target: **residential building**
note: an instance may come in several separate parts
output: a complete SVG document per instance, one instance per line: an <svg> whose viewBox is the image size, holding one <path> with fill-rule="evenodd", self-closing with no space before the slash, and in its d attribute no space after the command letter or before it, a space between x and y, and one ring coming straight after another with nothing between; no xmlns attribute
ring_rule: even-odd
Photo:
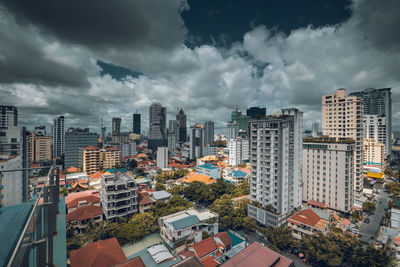
<svg viewBox="0 0 400 267"><path fill-rule="evenodd" d="M160 201L164 202L168 202L172 195L166 191L164 190L160 190L162 191L158 191L150 192L149 194L155 202Z"/></svg>
<svg viewBox="0 0 400 267"><path fill-rule="evenodd" d="M220 168L208 163L206 163L202 165L198 165L196 168L196 172L200 174L203 174L209 176L214 179L218 179L221 178L221 170Z"/></svg>
<svg viewBox="0 0 400 267"><path fill-rule="evenodd" d="M183 180L184 185L187 185L193 182L201 182L207 184L211 184L216 182L216 180L209 176L204 174L193 173L189 173L189 175L185 178Z"/></svg>
<svg viewBox="0 0 400 267"><path fill-rule="evenodd" d="M211 145L207 145L203 147L203 156L217 156L218 154L218 147L216 146Z"/></svg>
<svg viewBox="0 0 400 267"><path fill-rule="evenodd" d="M203 156L203 129L201 124L197 124L195 125L190 127L190 153L189 158L191 159L195 159Z"/></svg>
<svg viewBox="0 0 400 267"><path fill-rule="evenodd" d="M212 121L206 121L204 124L204 129L203 133L204 133L203 141L204 145L208 145L213 143L214 139L214 122Z"/></svg>
<svg viewBox="0 0 400 267"><path fill-rule="evenodd" d="M322 129L323 135L327 135L334 138L350 138L355 140L354 167L354 187L356 196L361 196L363 189L363 176L362 171L363 149L363 101L362 99L355 96L346 96L346 89L338 89L335 94L323 96L322 99Z"/></svg>
<svg viewBox="0 0 400 267"><path fill-rule="evenodd" d="M83 129L79 128L69 128L65 135L65 144L64 167L67 168L72 166L77 167L83 166L83 149L88 146L97 146L97 139L98 137L96 133L90 133L88 128Z"/></svg>
<svg viewBox="0 0 400 267"><path fill-rule="evenodd" d="M237 138L230 139L230 141L228 145L229 155L229 159L228 163L232 166L236 166L244 162L245 161L249 160L249 140L246 138L237 137Z"/></svg>
<svg viewBox="0 0 400 267"><path fill-rule="evenodd" d="M303 209L297 212L292 216L288 220L288 224L293 230L292 234L296 239L301 239L305 236L311 235L317 233L327 234L329 230L333 225L334 218L331 213L328 213L318 209L308 208Z"/></svg>
<svg viewBox="0 0 400 267"><path fill-rule="evenodd" d="M58 118L54 119L54 121L52 127L52 146L53 158L60 157L64 156L65 148L65 141L64 120L64 116L59 116Z"/></svg>
<svg viewBox="0 0 400 267"><path fill-rule="evenodd" d="M135 113L133 115L133 133L137 134L141 134L141 114Z"/></svg>
<svg viewBox="0 0 400 267"><path fill-rule="evenodd" d="M218 215L209 211L209 210L200 211L193 208L165 216L161 217L158 219L161 237L170 248L175 249L181 246L190 244L191 243L196 243L202 240L202 235L204 231L209 235L213 235L218 233Z"/></svg>
<svg viewBox="0 0 400 267"><path fill-rule="evenodd" d="M243 112L239 111L238 106L236 106L236 108L231 114L231 122L236 122L238 125L238 131L239 131L243 132L246 137L248 135L249 127L249 117L241 113Z"/></svg>
<svg viewBox="0 0 400 267"><path fill-rule="evenodd" d="M101 207L100 206L92 205L84 205L75 209L67 214L66 219L68 221L71 223L72 227L78 231L78 233L85 233L85 231L87 227L89 222L96 224L100 223L103 219L103 212Z"/></svg>
<svg viewBox="0 0 400 267"><path fill-rule="evenodd" d="M312 126L312 130L311 137L315 138L318 137L319 133L319 124L317 123L313 123Z"/></svg>
<svg viewBox="0 0 400 267"><path fill-rule="evenodd" d="M101 186L100 195L102 208L105 216L107 220L114 220L120 217L129 216L133 214L138 212L138 198L137 189L134 178L127 173L115 172L116 173L105 172L101 180Z"/></svg>
<svg viewBox="0 0 400 267"><path fill-rule="evenodd" d="M121 152L119 149L112 147L106 147L108 148L101 149L100 152L100 158L101 168L105 170L112 169L117 167L121 165Z"/></svg>
<svg viewBox="0 0 400 267"><path fill-rule="evenodd" d="M363 100L364 111L364 115L381 115L386 117L386 142L384 143L386 147L386 155L390 156L392 151L391 147L392 125L392 109L391 88L376 89L372 88L368 88L363 91L351 93L350 96L357 96Z"/></svg>
<svg viewBox="0 0 400 267"><path fill-rule="evenodd" d="M261 224L273 227L279 226L285 223L287 218L302 205L302 186L301 175L302 151L303 113L296 109L282 109L281 114L269 116L264 119L254 120L250 121L250 164L251 168L250 181L250 200L258 205L248 205L248 213L250 217L254 218Z"/></svg>
<svg viewBox="0 0 400 267"><path fill-rule="evenodd" d="M113 117L112 120L112 135L115 136L119 136L121 133L121 118L117 117Z"/></svg>
<svg viewBox="0 0 400 267"><path fill-rule="evenodd" d="M222 265L222 267L251 266L259 266L282 267L294 267L293 261L278 253L269 248L262 244L257 242L254 242L248 246L234 256L229 260Z"/></svg>
<svg viewBox="0 0 400 267"><path fill-rule="evenodd" d="M156 201L151 197L149 193L143 190L138 192L138 196L139 212L142 213L150 211Z"/></svg>
<svg viewBox="0 0 400 267"><path fill-rule="evenodd" d="M158 147L157 154L157 167L162 168L160 169L168 168L168 148L166 147Z"/></svg>
<svg viewBox="0 0 400 267"><path fill-rule="evenodd" d="M333 138L304 138L303 143L302 181L303 185L303 201L307 202L313 200L324 203L331 209L346 213L350 213L354 200L354 175L353 171L355 143L353 139L347 139L337 140Z"/></svg>
<svg viewBox="0 0 400 267"><path fill-rule="evenodd" d="M364 138L367 139L372 139L376 141L385 145L385 151L384 151L386 156L390 155L388 149L387 142L387 138L391 139L389 138L391 137L387 137L387 119L385 116L381 115L364 115Z"/></svg>
<svg viewBox="0 0 400 267"><path fill-rule="evenodd" d="M255 119L267 116L266 115L266 108L254 107L249 107L251 108L247 109L246 114L249 118L254 119Z"/></svg>
<svg viewBox="0 0 400 267"><path fill-rule="evenodd" d="M228 131L227 140L228 144L232 138L233 139L239 136L239 124L236 122L228 122L227 125Z"/></svg>
<svg viewBox="0 0 400 267"><path fill-rule="evenodd" d="M249 174L248 174L245 172L238 170L228 173L224 178L224 180L235 185L237 185L241 184L245 181L248 181L249 179Z"/></svg>
<svg viewBox="0 0 400 267"><path fill-rule="evenodd" d="M8 106L0 105L0 127L15 126L19 125L18 124L18 111L16 107L14 106Z"/></svg>
<svg viewBox="0 0 400 267"><path fill-rule="evenodd" d="M372 164L370 163L384 164L385 162L385 145L382 143L378 142L373 139L364 139L363 146L363 163Z"/></svg>
<svg viewBox="0 0 400 267"><path fill-rule="evenodd" d="M121 144L121 149L122 159L126 158L124 157L129 157L133 156L137 154L136 146L136 142L132 142L130 141Z"/></svg>
<svg viewBox="0 0 400 267"><path fill-rule="evenodd" d="M37 162L49 161L52 159L51 142L51 137L40 134L31 133L29 136L29 161L30 163Z"/></svg>
<svg viewBox="0 0 400 267"><path fill-rule="evenodd" d="M179 127L179 142L181 143L185 143L187 139L187 118L182 108L181 108L176 116L176 120L178 121Z"/></svg>
<svg viewBox="0 0 400 267"><path fill-rule="evenodd" d="M89 205L96 206L100 207L100 199L99 192L95 190L85 190L87 191L69 193L65 198L65 202L67 210L67 213L69 213L77 209L77 208Z"/></svg>
<svg viewBox="0 0 400 267"><path fill-rule="evenodd" d="M83 172L87 173L89 175L97 172L100 168L100 151L98 147L94 146L88 146L83 149Z"/></svg>
<svg viewBox="0 0 400 267"><path fill-rule="evenodd" d="M168 150L172 153L179 143L179 122L176 120L169 120L169 127L167 131L168 146Z"/></svg>
<svg viewBox="0 0 400 267"><path fill-rule="evenodd" d="M166 108L161 105L162 104L157 103L153 103L149 109L149 128L148 143L148 147L153 150L156 150L158 147L167 145L166 120Z"/></svg>

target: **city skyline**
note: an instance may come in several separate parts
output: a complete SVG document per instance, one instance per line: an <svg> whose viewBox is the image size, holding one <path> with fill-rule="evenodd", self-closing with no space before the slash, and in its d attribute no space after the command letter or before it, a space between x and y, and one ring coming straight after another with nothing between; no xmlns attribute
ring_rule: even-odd
<svg viewBox="0 0 400 267"><path fill-rule="evenodd" d="M304 111L304 121L306 128L313 122L320 122L320 97L340 88L346 88L349 93L361 91L367 88L392 88L393 97L393 118L400 116L399 99L399 79L396 74L400 56L396 34L398 2L389 0L384 6L374 2L359 1L355 2L343 1L328 2L324 4L293 4L297 13L293 15L284 4L255 2L251 10L239 3L186 2L160 3L154 9L165 11L165 21L154 21L150 18L131 18L121 11L121 18L106 30L97 12L89 12L94 25L81 17L90 7L90 3L83 7L74 25L63 25L63 15L56 10L53 17L45 16L28 4L22 8L24 0L1 4L2 16L0 37L4 40L0 46L1 62L8 62L8 66L0 63L0 95L3 105L15 105L19 110L20 124L32 128L36 125L50 125L54 117L65 115L66 127L88 127L100 133L101 117L109 130L112 117L122 117L122 131L129 130L132 113L137 110L142 116L143 131L147 131L147 110L152 102L159 102L168 108L167 118L173 117L177 107L183 107L188 118L188 125L209 120L214 120L216 130L223 129L231 111L238 104L241 111L250 106L266 107L269 114L276 112L282 107L294 107ZM116 4L111 9L106 2L100 2L99 10L118 10L140 7L146 15L152 9L151 5L142 3ZM134 23L148 26L148 30L157 30L157 37L151 38L144 32L137 33L137 28L121 27L121 23ZM25 58L30 58L29 64L21 65L19 56L12 52L14 47L26 52ZM85 29L95 25L100 38ZM72 2L63 6L67 13L74 8ZM392 128L399 129L399 123L394 119ZM242 10L247 10L239 20L235 19ZM72 27L80 23L83 27L74 27L79 31L71 31ZM167 24L171 27L157 27L158 23ZM14 39L8 37L9 31L13 31ZM15 21L14 16L25 18L20 21ZM386 29L382 37L380 28ZM263 14L256 10L265 10Z"/></svg>

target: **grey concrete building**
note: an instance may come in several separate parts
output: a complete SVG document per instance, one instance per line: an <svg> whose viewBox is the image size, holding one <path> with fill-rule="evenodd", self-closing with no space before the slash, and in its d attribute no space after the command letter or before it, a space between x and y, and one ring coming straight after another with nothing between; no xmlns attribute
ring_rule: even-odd
<svg viewBox="0 0 400 267"><path fill-rule="evenodd" d="M83 129L79 128L69 128L65 135L65 144L64 163L64 167L67 168L73 166L78 168L83 165L82 158L83 153L83 149L87 146L94 145L92 146L97 146L97 142L98 136L96 133L90 133L88 128Z"/></svg>

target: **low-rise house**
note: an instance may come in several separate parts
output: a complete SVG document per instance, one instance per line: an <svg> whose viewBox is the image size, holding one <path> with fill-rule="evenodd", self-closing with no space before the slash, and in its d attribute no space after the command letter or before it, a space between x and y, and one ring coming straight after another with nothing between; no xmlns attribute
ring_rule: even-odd
<svg viewBox="0 0 400 267"><path fill-rule="evenodd" d="M293 236L298 239L300 239L306 235L310 235L315 233L320 232L324 234L327 234L334 221L332 214L321 211L316 209L307 208L297 212L292 216L288 220L288 225L293 228Z"/></svg>
<svg viewBox="0 0 400 267"><path fill-rule="evenodd" d="M87 180L88 182L88 177L87 173L82 172L80 173L72 173L66 174L65 180L66 178L66 183L72 183L72 184L78 181L83 180Z"/></svg>
<svg viewBox="0 0 400 267"><path fill-rule="evenodd" d="M221 178L221 169L211 164L205 163L207 164L200 165L196 167L196 172L200 173L198 174L203 174L215 179Z"/></svg>
<svg viewBox="0 0 400 267"><path fill-rule="evenodd" d="M164 190L162 190L160 191L150 192L150 196L157 202L158 201L168 202L171 197L171 194Z"/></svg>
<svg viewBox="0 0 400 267"><path fill-rule="evenodd" d="M216 182L216 180L207 175L195 173L196 172L191 172L187 177L182 180L183 182L183 184L187 185L193 182L201 182L207 184L211 184Z"/></svg>
<svg viewBox="0 0 400 267"><path fill-rule="evenodd" d="M82 206L77 208L70 212L66 215L66 220L70 222L79 233L84 233L87 226L90 220L93 223L98 223L102 221L103 213L103 211L101 207L92 205L85 205L87 206Z"/></svg>
<svg viewBox="0 0 400 267"><path fill-rule="evenodd" d="M153 206L156 201L151 197L149 193L144 190L138 192L138 198L139 208L139 212L142 213L149 211Z"/></svg>
<svg viewBox="0 0 400 267"><path fill-rule="evenodd" d="M168 215L160 218L158 220L160 228L160 235L165 242L170 248L175 249L184 245L189 245L201 241L202 239L203 232L206 232L209 236L218 233L218 215L207 210L201 211L192 208L187 210Z"/></svg>
<svg viewBox="0 0 400 267"><path fill-rule="evenodd" d="M224 177L225 181L236 185L241 184L245 181L248 181L249 177L249 175L245 172L238 170L230 172L228 175L227 175Z"/></svg>
<svg viewBox="0 0 400 267"><path fill-rule="evenodd" d="M65 200L67 209L67 213L69 213L79 207L89 205L99 206L100 208L100 197L98 192L94 190L89 190L81 192L71 193L70 193L66 196Z"/></svg>

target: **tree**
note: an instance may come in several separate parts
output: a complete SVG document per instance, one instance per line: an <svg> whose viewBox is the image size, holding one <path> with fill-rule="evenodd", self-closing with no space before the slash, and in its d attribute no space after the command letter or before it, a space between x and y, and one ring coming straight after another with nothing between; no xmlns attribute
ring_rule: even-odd
<svg viewBox="0 0 400 267"><path fill-rule="evenodd" d="M185 186L183 185L175 185L173 186L169 189L167 190L170 194L175 195L183 195L185 191Z"/></svg>
<svg viewBox="0 0 400 267"><path fill-rule="evenodd" d="M242 228L246 231L251 232L255 232L257 228L257 224L255 219L248 217L244 217L242 220Z"/></svg>
<svg viewBox="0 0 400 267"><path fill-rule="evenodd" d="M165 185L161 182L157 182L155 186L155 190L158 191L166 190Z"/></svg>
<svg viewBox="0 0 400 267"><path fill-rule="evenodd" d="M367 212L374 212L376 209L376 205L374 203L370 202L364 202L362 206L362 209Z"/></svg>

